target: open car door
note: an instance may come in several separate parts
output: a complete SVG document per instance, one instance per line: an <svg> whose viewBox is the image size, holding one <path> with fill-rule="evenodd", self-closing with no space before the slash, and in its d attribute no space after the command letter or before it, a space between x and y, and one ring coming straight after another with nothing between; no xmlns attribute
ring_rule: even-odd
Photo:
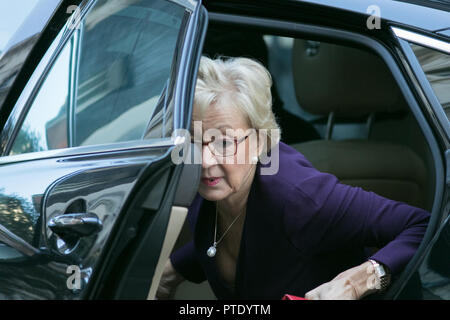
<svg viewBox="0 0 450 320"><path fill-rule="evenodd" d="M189 126L197 70L207 22L206 11L198 0L86 0L77 7L44 54L15 103L1 132L0 183L0 299L153 299L164 264L180 230L199 181L199 165L176 165L172 160L171 153L183 139L173 133Z"/></svg>

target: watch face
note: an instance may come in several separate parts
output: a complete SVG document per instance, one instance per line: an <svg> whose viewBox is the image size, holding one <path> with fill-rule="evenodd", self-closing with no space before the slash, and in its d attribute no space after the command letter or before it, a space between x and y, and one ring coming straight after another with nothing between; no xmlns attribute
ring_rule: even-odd
<svg viewBox="0 0 450 320"><path fill-rule="evenodd" d="M382 267L384 266L378 265L375 269L377 273L380 277L380 278L386 276L386 273L384 268Z"/></svg>
<svg viewBox="0 0 450 320"><path fill-rule="evenodd" d="M372 263L374 270L374 271L380 278L386 275L387 274L384 267L379 263L377 261L369 259L371 260L368 260Z"/></svg>

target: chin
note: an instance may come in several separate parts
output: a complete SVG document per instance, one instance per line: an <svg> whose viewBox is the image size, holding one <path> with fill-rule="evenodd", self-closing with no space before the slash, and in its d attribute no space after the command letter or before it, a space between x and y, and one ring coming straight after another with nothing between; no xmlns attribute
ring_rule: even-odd
<svg viewBox="0 0 450 320"><path fill-rule="evenodd" d="M199 193L205 200L212 201L217 201L225 199L228 195L227 193L222 190L205 190L203 187L199 188Z"/></svg>

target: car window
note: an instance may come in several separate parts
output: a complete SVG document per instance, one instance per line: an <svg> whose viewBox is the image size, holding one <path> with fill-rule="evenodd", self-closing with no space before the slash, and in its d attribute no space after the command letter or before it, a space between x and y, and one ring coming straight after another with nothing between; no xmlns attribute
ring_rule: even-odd
<svg viewBox="0 0 450 320"><path fill-rule="evenodd" d="M264 35L263 38L268 50L269 66L268 66L271 73L277 82L279 94L283 97L284 107L293 114L305 119L306 121L311 121L321 117L310 113L305 110L299 105L295 95L295 89L292 80L293 77L292 72L292 50L294 42L294 38L270 35Z"/></svg>
<svg viewBox="0 0 450 320"><path fill-rule="evenodd" d="M8 45L8 43L21 26L26 20L29 15L39 2L35 0L27 1L20 0L22 1L6 2L0 2L0 54ZM15 44L9 44L11 46Z"/></svg>
<svg viewBox="0 0 450 320"><path fill-rule="evenodd" d="M46 23L51 16L57 5L57 1L21 0L14 1L0 1L0 109L12 87L14 82L38 39Z"/></svg>
<svg viewBox="0 0 450 320"><path fill-rule="evenodd" d="M69 91L69 67L71 48L71 42L70 41L58 57L35 98L32 106L16 138L10 154L17 154L47 150L67 147L67 120L68 106L67 99Z"/></svg>
<svg viewBox="0 0 450 320"><path fill-rule="evenodd" d="M144 0L118 6L113 1L98 1L88 13L58 56L38 91L14 141L10 154L16 154L70 147L92 145L137 140L147 137L158 138L170 136L172 128L172 113L171 106L165 104L165 91L170 80L173 61L178 39L181 37L186 14L185 9L175 3L161 0L157 1ZM155 132L148 134L149 125Z"/></svg>
<svg viewBox="0 0 450 320"><path fill-rule="evenodd" d="M448 119L450 119L450 55L431 49L414 44L410 44L433 90L440 102L446 114Z"/></svg>

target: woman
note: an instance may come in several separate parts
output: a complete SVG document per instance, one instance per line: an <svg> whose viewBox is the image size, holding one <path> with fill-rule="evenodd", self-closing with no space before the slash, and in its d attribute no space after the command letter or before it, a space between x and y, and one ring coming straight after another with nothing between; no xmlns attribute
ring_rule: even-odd
<svg viewBox="0 0 450 320"><path fill-rule="evenodd" d="M208 280L218 299L281 299L285 293L304 297L308 299L357 299L382 290L388 285L390 275L396 275L404 268L417 249L425 232L430 214L421 209L384 198L356 187L340 184L335 176L317 171L303 155L281 142L272 134L278 128L271 109L271 76L262 65L250 59L238 58L225 60L202 58L195 94L193 120L202 122L202 175L198 193L189 210L188 219L195 239L171 255L166 267L157 294L160 299L169 297L180 282L186 279L197 283ZM278 172L269 175L260 173L266 165L257 160L264 152L276 149L280 152L271 161L278 161ZM365 246L382 248L368 258L364 253ZM267 130L267 139L257 134ZM253 161L238 162L246 156ZM220 131L213 134L207 134L213 129ZM380 284L374 286L374 279Z"/></svg>

